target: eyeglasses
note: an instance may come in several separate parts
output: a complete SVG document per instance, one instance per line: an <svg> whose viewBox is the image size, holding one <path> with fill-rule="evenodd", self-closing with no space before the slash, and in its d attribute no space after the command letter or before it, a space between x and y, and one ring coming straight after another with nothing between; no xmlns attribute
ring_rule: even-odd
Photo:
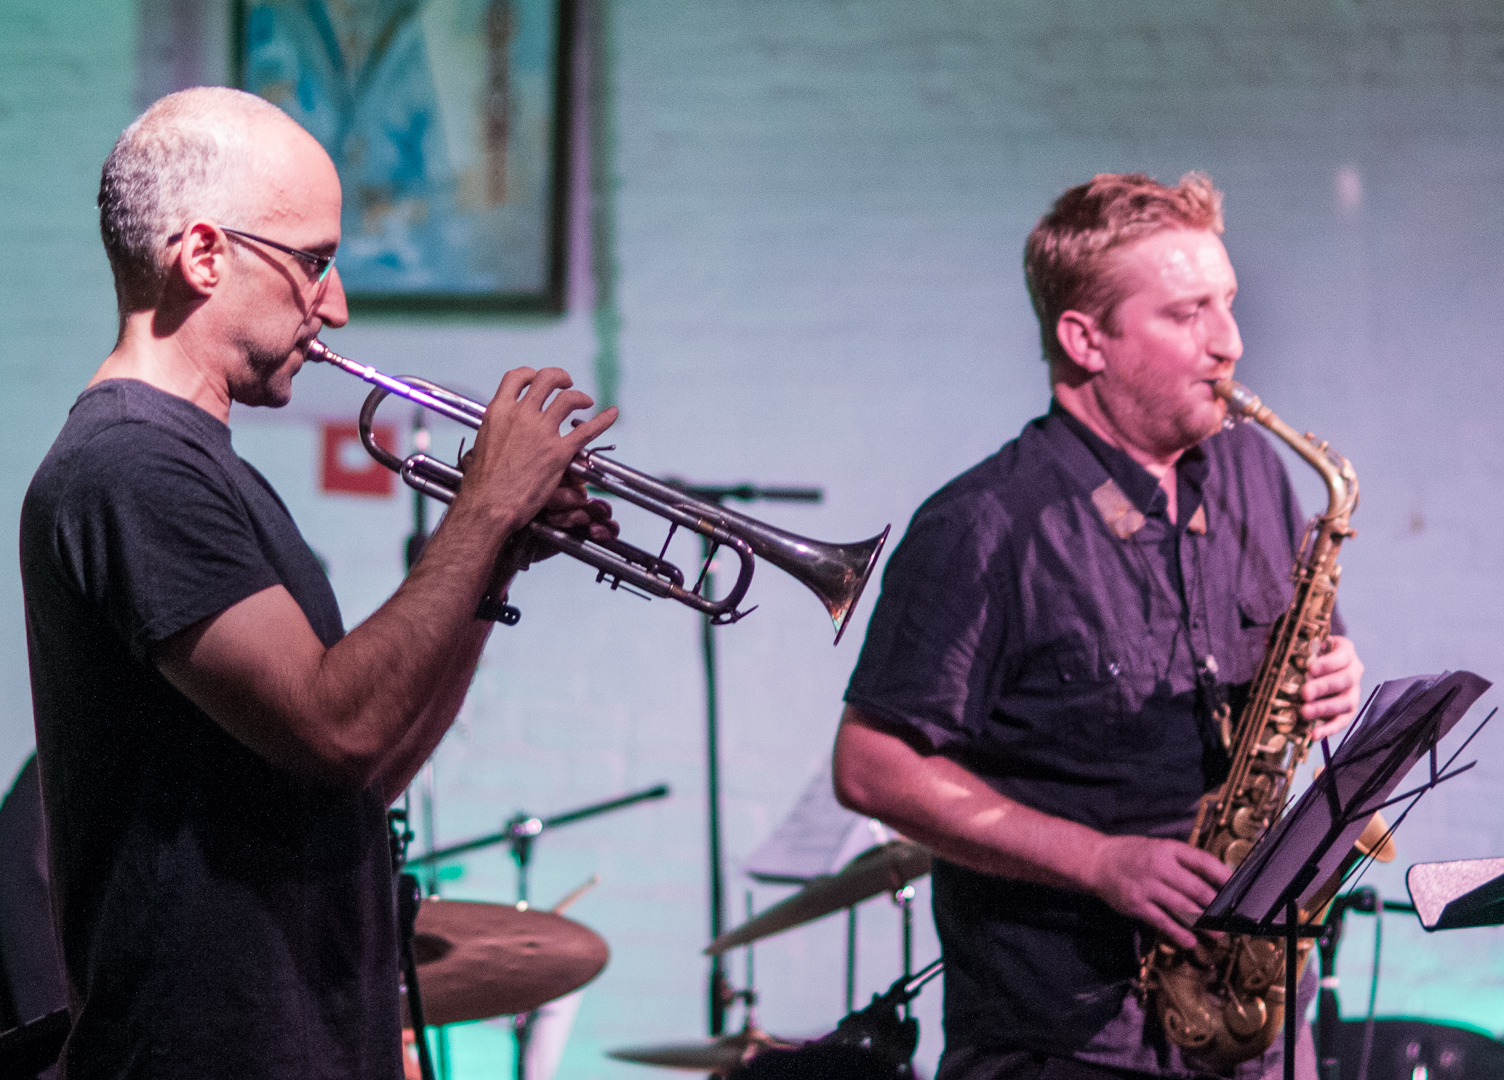
<svg viewBox="0 0 1504 1080"><path fill-rule="evenodd" d="M293 256L308 263L316 277L314 282L322 283L332 268L335 255L321 255L288 246L266 238L228 227L220 226L223 232L260 243ZM181 231L166 238L169 245L177 242L185 235Z"/></svg>

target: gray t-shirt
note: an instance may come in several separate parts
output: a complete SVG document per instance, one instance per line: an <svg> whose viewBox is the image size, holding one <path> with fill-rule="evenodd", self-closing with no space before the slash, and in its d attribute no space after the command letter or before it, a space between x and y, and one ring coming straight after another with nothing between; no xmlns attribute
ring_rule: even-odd
<svg viewBox="0 0 1504 1080"><path fill-rule="evenodd" d="M68 1078L395 1078L401 1075L395 921L384 800L375 788L355 794L305 784L269 764L234 739L169 684L152 663L153 648L177 632L272 585L285 585L326 647L343 636L339 610L324 573L268 482L232 451L229 428L191 403L134 380L111 380L83 393L29 487L22 511L21 557L35 717L50 846L53 896L75 1024L64 1054Z"/></svg>

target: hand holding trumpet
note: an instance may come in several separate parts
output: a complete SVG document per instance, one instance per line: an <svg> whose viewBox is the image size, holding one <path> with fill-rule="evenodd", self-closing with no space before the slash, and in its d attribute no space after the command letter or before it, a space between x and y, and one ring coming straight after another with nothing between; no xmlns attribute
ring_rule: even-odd
<svg viewBox="0 0 1504 1080"><path fill-rule="evenodd" d="M578 421L567 434L560 431L570 414L595 404L590 396L572 388L572 380L565 370L553 367L536 370L524 367L507 372L483 415L473 448L464 455L460 467L465 479L455 499L455 510L468 509L477 502L499 534L514 535L539 514L548 525L567 531L581 531L592 539L614 539L617 531L606 502L587 498L583 481L566 474L570 462L593 440L609 428L619 414L613 406L586 421Z"/></svg>

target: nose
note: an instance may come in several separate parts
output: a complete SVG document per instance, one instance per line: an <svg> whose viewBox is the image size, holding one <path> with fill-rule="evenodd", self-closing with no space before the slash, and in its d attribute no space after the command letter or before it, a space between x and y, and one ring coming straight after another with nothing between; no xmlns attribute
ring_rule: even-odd
<svg viewBox="0 0 1504 1080"><path fill-rule="evenodd" d="M338 266L329 267L330 273L323 283L315 311L324 325L337 328L347 324L349 316L347 301Z"/></svg>
<svg viewBox="0 0 1504 1080"><path fill-rule="evenodd" d="M1239 330L1231 308L1226 306L1220 306L1213 317L1210 332L1207 341L1207 351L1220 362L1232 364L1239 360L1244 350Z"/></svg>

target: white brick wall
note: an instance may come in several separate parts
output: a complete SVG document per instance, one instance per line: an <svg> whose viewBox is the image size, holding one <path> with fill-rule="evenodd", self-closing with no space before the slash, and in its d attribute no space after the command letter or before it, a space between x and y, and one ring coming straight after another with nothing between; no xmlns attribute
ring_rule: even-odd
<svg viewBox="0 0 1504 1080"><path fill-rule="evenodd" d="M626 462L703 479L824 484L825 506L758 508L769 520L819 538L858 539L891 520L899 531L924 495L1015 433L1048 399L1018 262L1025 231L1060 190L1099 171L1140 168L1166 178L1203 167L1224 187L1247 354L1239 375L1295 425L1314 429L1352 458L1364 485L1341 600L1374 679L1457 666L1500 675L1504 456L1499 419L1504 229L1504 10L1485 2L1060 3L616 0L608 7L617 156L623 420L612 436ZM604 882L575 912L612 942L614 961L587 996L562 1076L647 1076L599 1056L609 1046L693 1037L703 1029L702 705L694 618L675 608L602 593L579 568L555 562L532 571L518 589L523 625L499 631L458 729L438 755L440 835L447 842L490 830L519 806L546 813L668 779L674 799L559 831L539 844L533 887L543 903L599 870ZM0 12L1 358L12 387L0 436L15 466L0 495L13 520L25 479L112 335L108 283L91 216L94 176L138 86L128 5L9 3ZM761 611L720 635L728 856L734 864L778 822L827 749L871 597L843 646L830 650L815 602L789 579L766 567L754 587ZM293 411L276 418L237 413L241 451L272 474L332 568L349 619L359 618L395 583L407 502L354 505L314 494L311 419L354 411L361 391L332 372L308 372ZM367 320L330 340L367 360L479 387L511 363L559 362L586 377L595 349L587 311L553 324ZM1464 1020L1498 1030L1504 995L1498 931L1431 936L1390 917L1379 1011ZM1426 800L1404 827L1401 862L1370 877L1393 897L1409 862L1504 853L1504 816L1494 798L1504 731L1476 743L1479 769ZM835 921L780 937L758 951L764 1026L784 1034L827 1029L840 1014L842 927ZM28 743L18 585L0 573L12 615L0 628L0 675L12 703L0 765L18 764ZM896 974L896 919L877 902L864 909L863 997ZM464 1076L501 1075L505 1032L484 1024L455 1038ZM452 894L505 900L514 884L501 852L472 858ZM1349 1013L1363 1006L1370 924L1356 920L1343 959ZM934 990L923 999L924 1061L938 1053Z"/></svg>

